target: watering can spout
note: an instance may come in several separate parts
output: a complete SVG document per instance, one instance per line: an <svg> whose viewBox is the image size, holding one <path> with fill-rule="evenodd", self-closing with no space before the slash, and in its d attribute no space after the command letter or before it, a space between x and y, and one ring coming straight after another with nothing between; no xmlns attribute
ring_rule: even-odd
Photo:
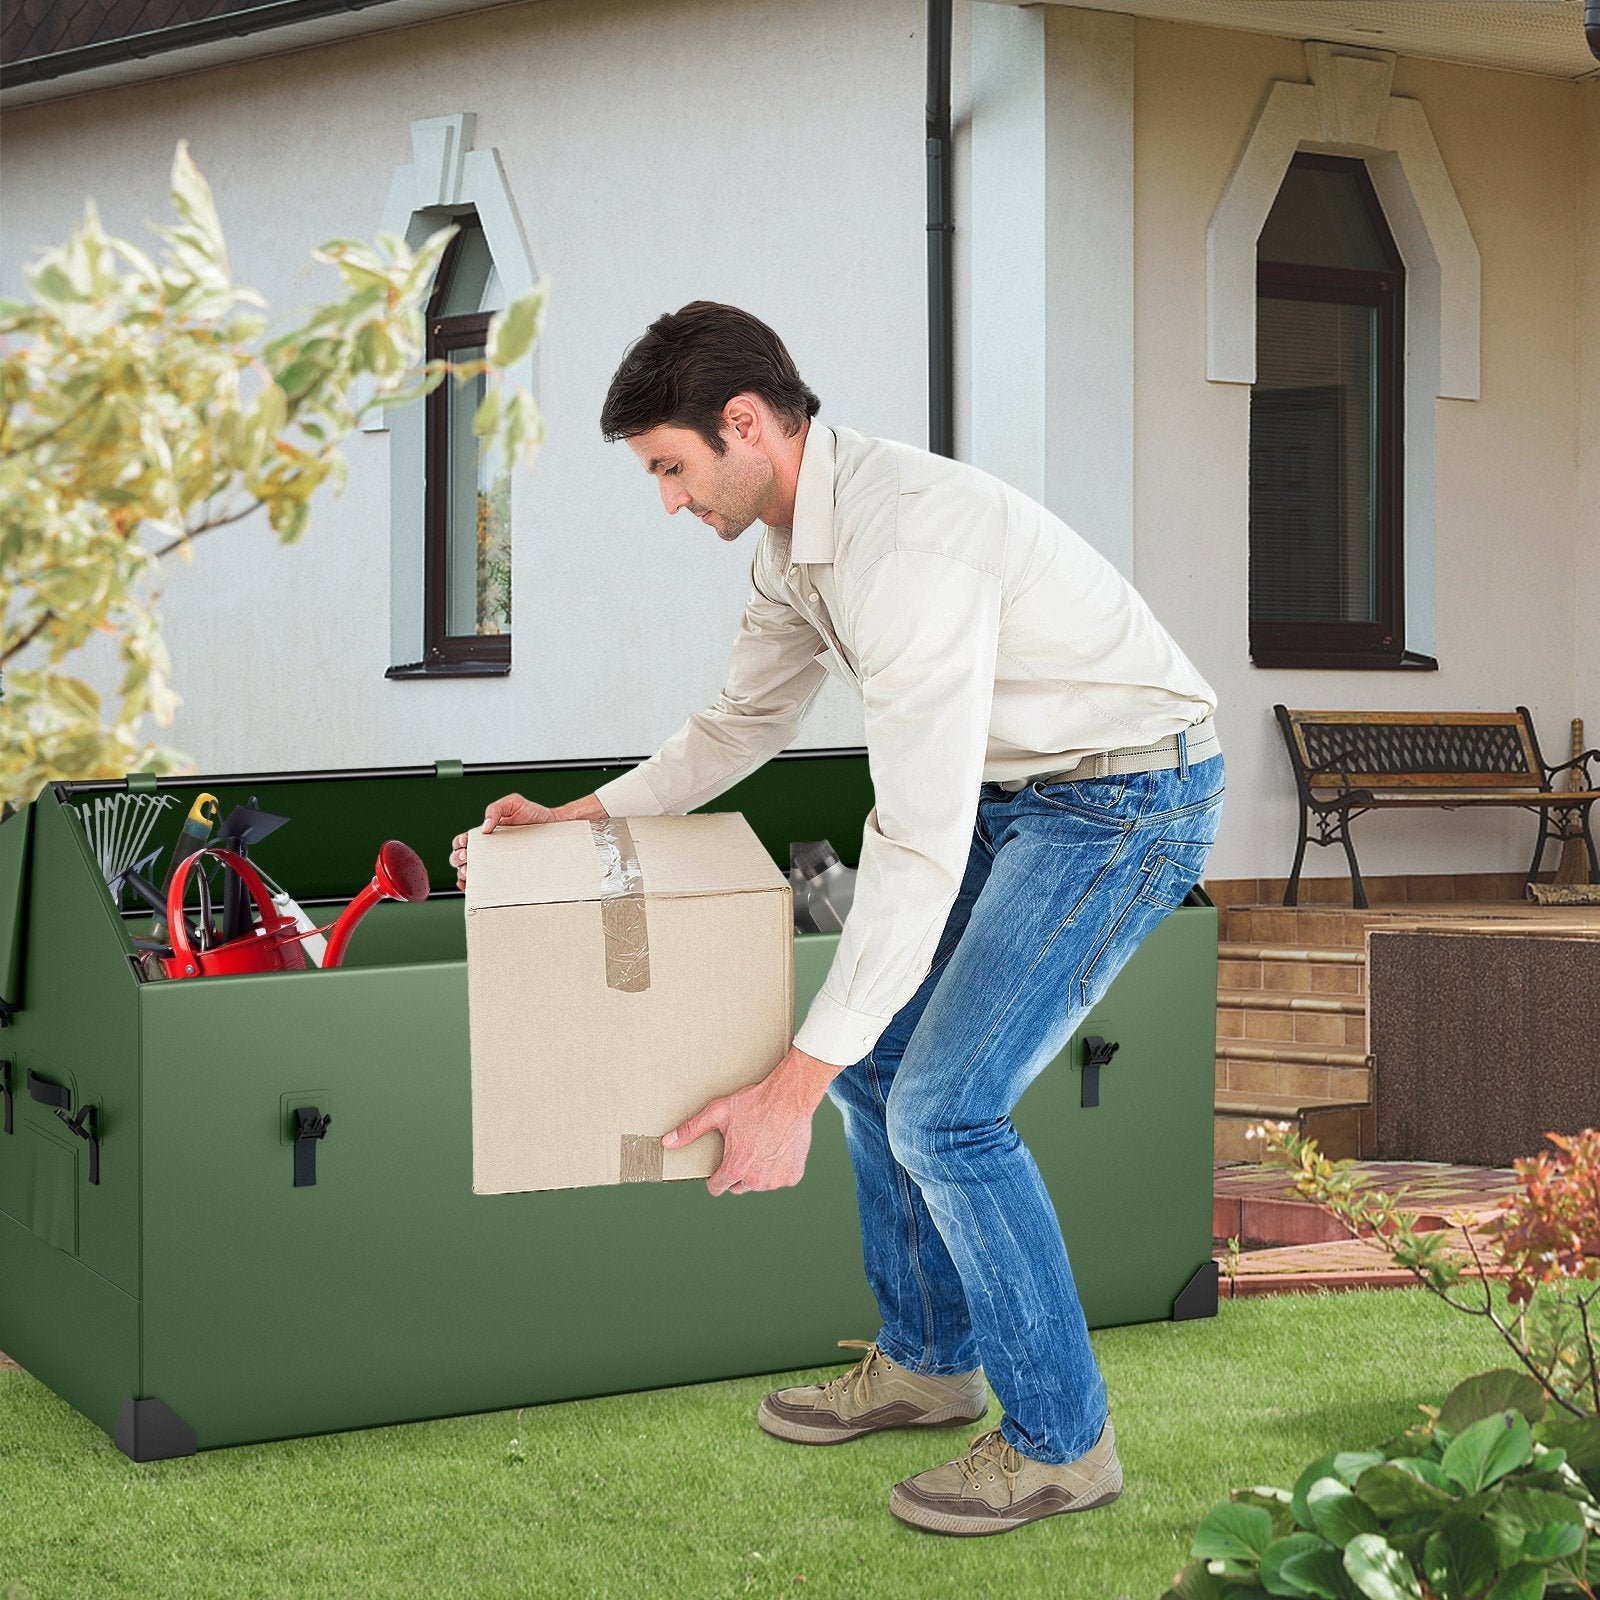
<svg viewBox="0 0 1600 1600"><path fill-rule="evenodd" d="M426 866L416 852L399 840L385 841L379 852L373 879L353 900L336 922L330 935L322 964L325 969L338 966L351 936L362 918L381 898L417 902L428 899L429 884Z"/></svg>

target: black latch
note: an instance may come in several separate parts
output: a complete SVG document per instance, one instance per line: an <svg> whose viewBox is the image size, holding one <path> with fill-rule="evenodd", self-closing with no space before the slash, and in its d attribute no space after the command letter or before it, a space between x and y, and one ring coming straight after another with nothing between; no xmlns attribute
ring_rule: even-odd
<svg viewBox="0 0 1600 1600"><path fill-rule="evenodd" d="M11 1077L12 1062L7 1059L0 1059L0 1131L8 1135L13 1133L13 1095Z"/></svg>
<svg viewBox="0 0 1600 1600"><path fill-rule="evenodd" d="M1098 1036L1084 1037L1085 1057L1083 1068L1081 1103L1082 1107L1097 1107L1099 1103L1099 1073L1101 1067L1108 1065L1120 1046L1117 1041L1107 1041Z"/></svg>
<svg viewBox="0 0 1600 1600"><path fill-rule="evenodd" d="M332 1120L331 1115L322 1115L316 1106L295 1108L296 1130L294 1152L294 1187L314 1186L316 1182L316 1157L317 1143L325 1137Z"/></svg>
<svg viewBox="0 0 1600 1600"><path fill-rule="evenodd" d="M99 1185L99 1146L96 1121L96 1107L92 1104L87 1103L79 1107L75 1115L70 1116L66 1111L58 1109L56 1114L73 1134L86 1140L89 1146L89 1161L88 1182L93 1185Z"/></svg>

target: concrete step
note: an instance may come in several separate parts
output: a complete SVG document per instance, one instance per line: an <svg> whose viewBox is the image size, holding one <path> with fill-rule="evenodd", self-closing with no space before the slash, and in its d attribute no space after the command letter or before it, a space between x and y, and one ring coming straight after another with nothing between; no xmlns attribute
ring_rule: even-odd
<svg viewBox="0 0 1600 1600"><path fill-rule="evenodd" d="M1225 941L1219 944L1219 984L1225 988L1274 990L1292 993L1365 995L1365 950L1349 947L1288 946L1246 941Z"/></svg>
<svg viewBox="0 0 1600 1600"><path fill-rule="evenodd" d="M1241 1040L1366 1048L1365 1000L1360 995L1314 994L1292 990L1218 987L1218 1040Z"/></svg>
<svg viewBox="0 0 1600 1600"><path fill-rule="evenodd" d="M1288 1045L1261 1046L1245 1041L1222 1041L1221 1045L1234 1045L1255 1052L1249 1055L1218 1052L1215 1067L1215 1088L1220 1091L1285 1095L1367 1103L1372 1100L1373 1074L1366 1056L1340 1050L1340 1061L1328 1062L1331 1051Z"/></svg>

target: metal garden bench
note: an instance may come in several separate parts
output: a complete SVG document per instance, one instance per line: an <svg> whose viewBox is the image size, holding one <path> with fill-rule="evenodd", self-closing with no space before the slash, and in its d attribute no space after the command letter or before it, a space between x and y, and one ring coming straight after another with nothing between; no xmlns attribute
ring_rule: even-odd
<svg viewBox="0 0 1600 1600"><path fill-rule="evenodd" d="M1547 843L1582 839L1587 849L1591 883L1600 879L1600 864L1590 826L1590 809L1600 797L1588 767L1600 752L1594 748L1554 767L1543 762L1530 714L1525 706L1503 713L1317 711L1291 710L1280 704L1274 707L1292 763L1300 804L1300 836L1283 903L1295 906L1306 844L1342 844L1349 862L1354 906L1365 908L1368 903L1349 829L1350 820L1368 810L1395 807L1517 806L1537 813L1540 830L1526 882L1535 880ZM1558 791L1553 779L1568 771L1577 787Z"/></svg>

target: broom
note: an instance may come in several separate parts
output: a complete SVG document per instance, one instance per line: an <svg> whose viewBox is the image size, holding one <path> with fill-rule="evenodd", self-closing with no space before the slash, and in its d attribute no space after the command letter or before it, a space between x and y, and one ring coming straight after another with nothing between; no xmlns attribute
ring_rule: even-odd
<svg viewBox="0 0 1600 1600"><path fill-rule="evenodd" d="M1567 839L1563 843L1560 858L1553 882L1562 885L1581 885L1589 882L1589 866L1587 850L1581 837ZM1574 718L1571 724L1571 758L1576 760L1584 751L1584 725L1582 719ZM1572 767L1567 770L1565 787L1569 791L1577 791L1583 787L1583 768Z"/></svg>

